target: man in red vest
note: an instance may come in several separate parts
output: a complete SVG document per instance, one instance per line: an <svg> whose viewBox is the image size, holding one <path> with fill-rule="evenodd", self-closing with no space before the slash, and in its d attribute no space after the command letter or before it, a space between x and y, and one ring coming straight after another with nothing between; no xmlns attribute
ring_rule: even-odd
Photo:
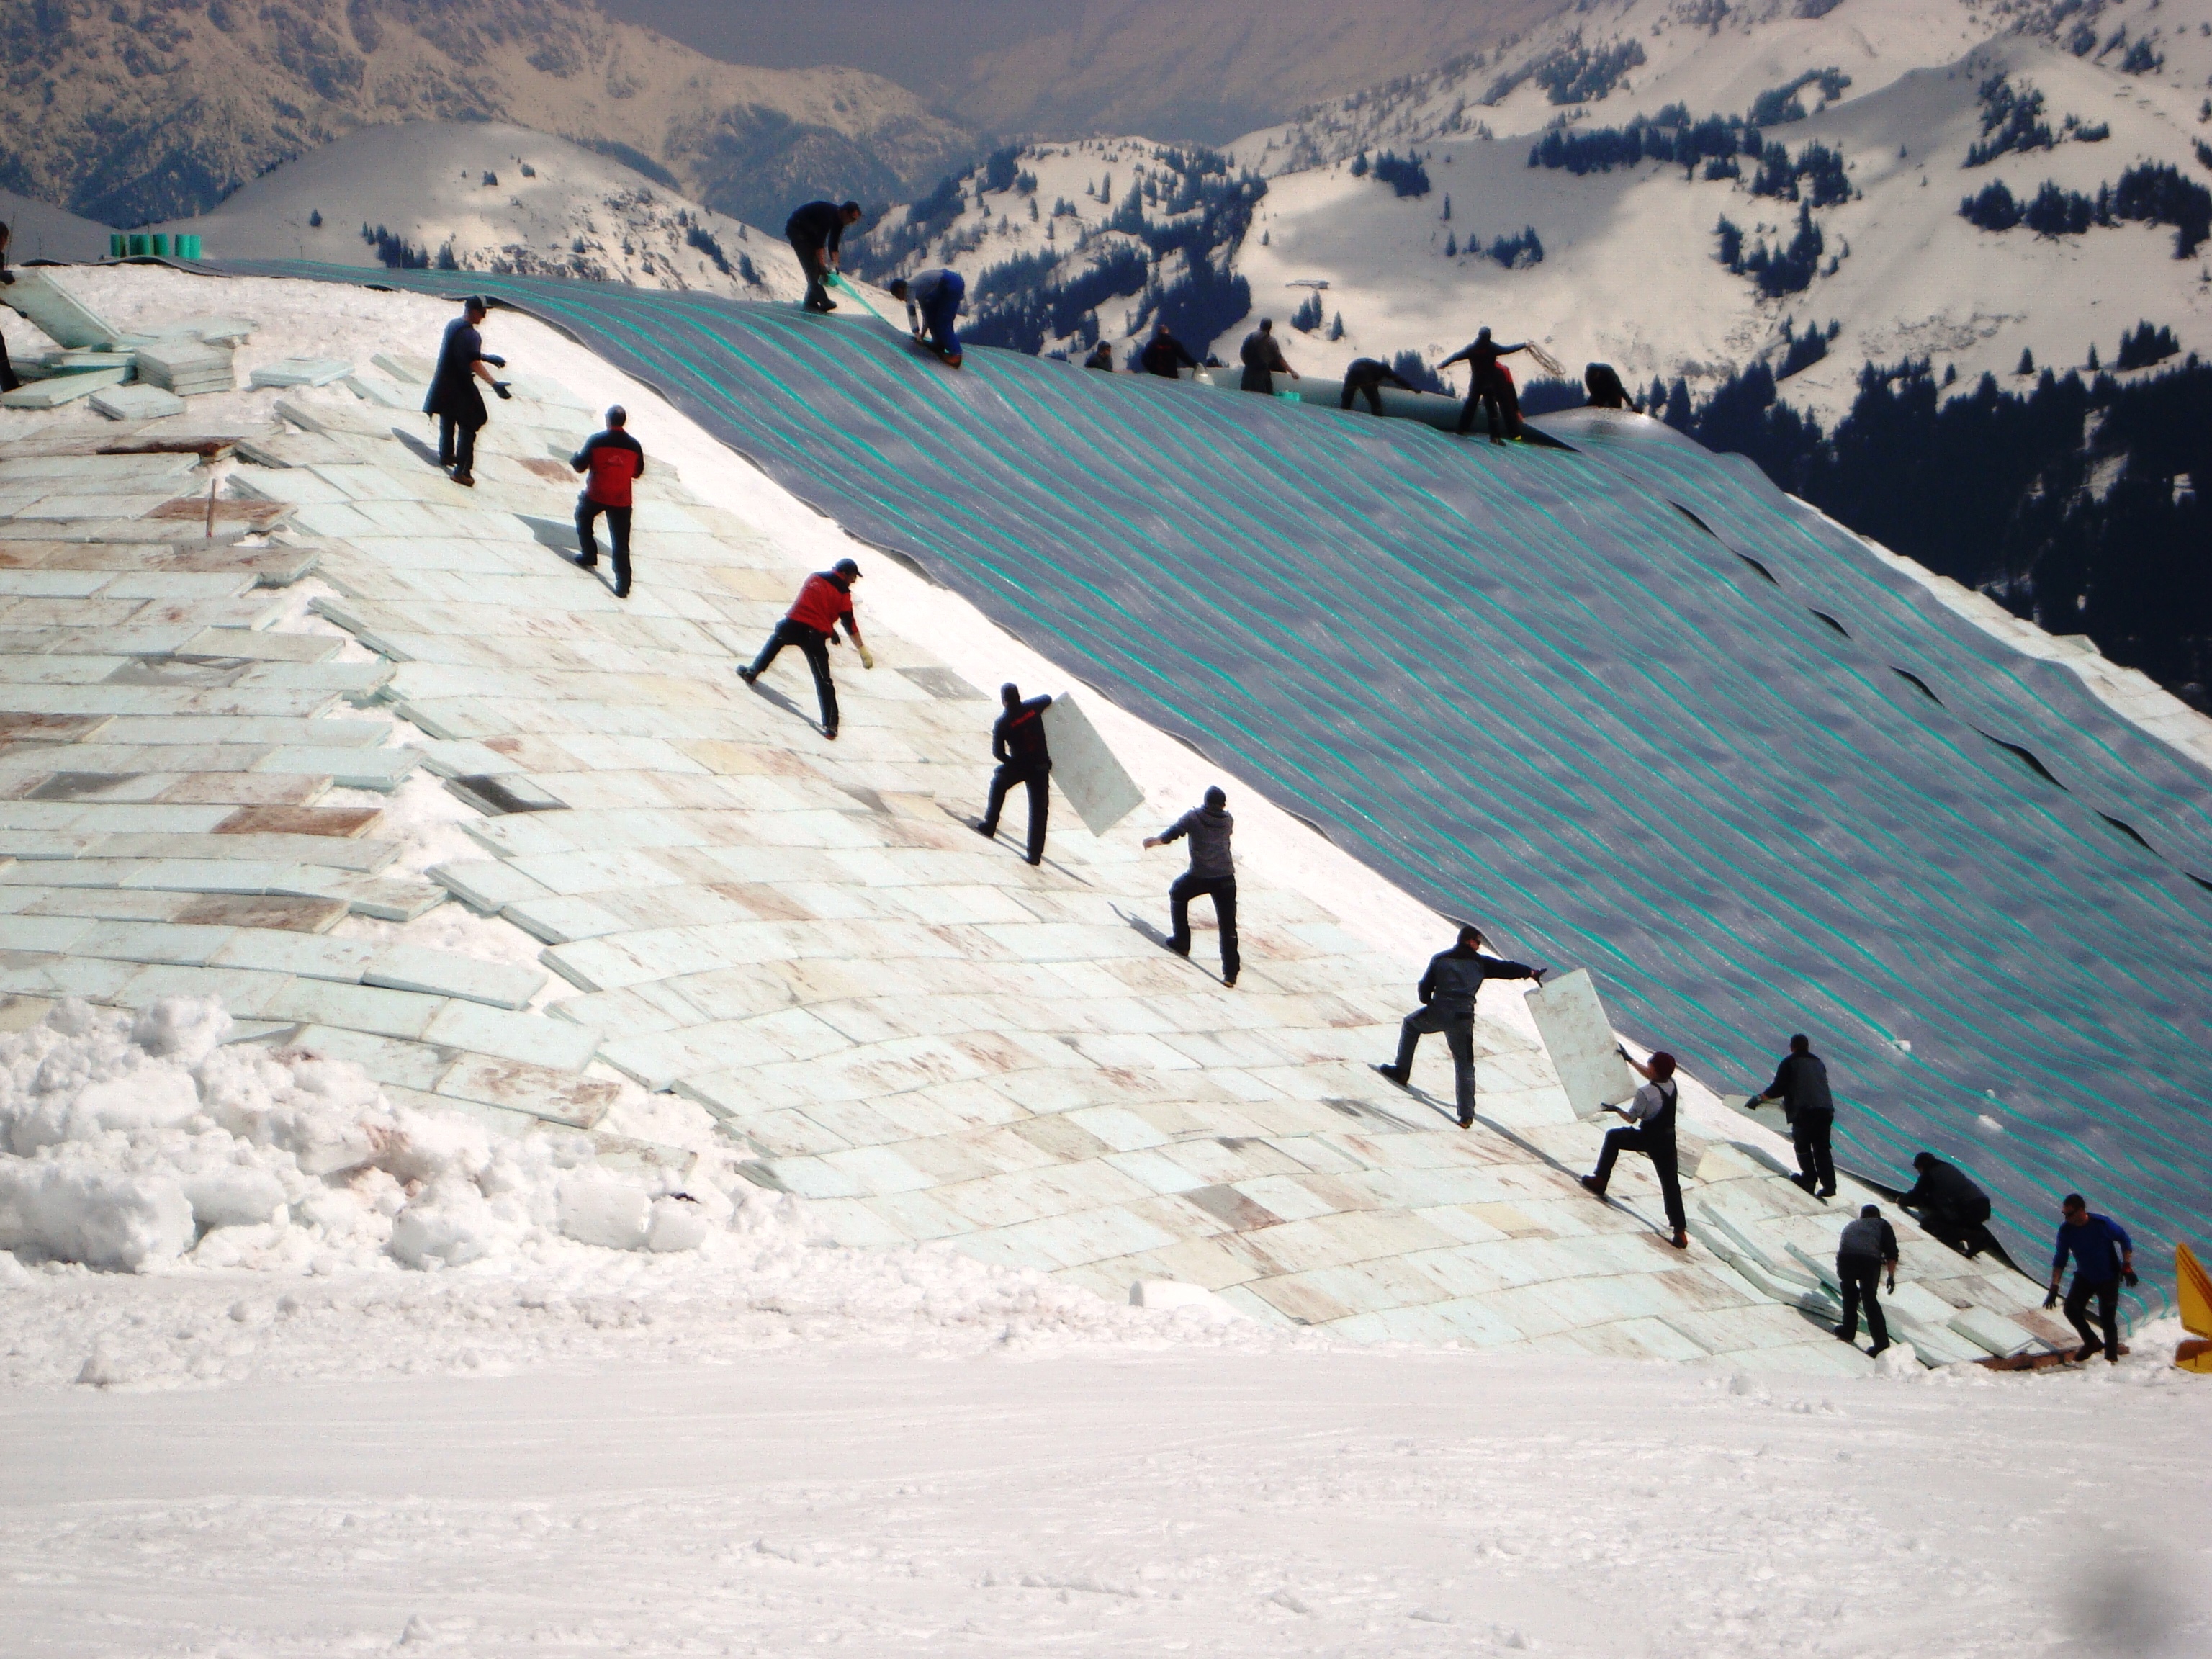
<svg viewBox="0 0 2212 1659"><path fill-rule="evenodd" d="M787 645L797 646L805 656L815 678L824 737L835 741L839 731L840 712L828 656L828 646L836 642L836 629L840 621L866 668L873 668L873 657L860 636L849 590L860 574L857 562L848 558L839 561L830 571L810 574L787 616L780 622L754 662L736 671L748 684L754 683Z"/></svg>
<svg viewBox="0 0 2212 1659"><path fill-rule="evenodd" d="M630 535L633 501L632 483L645 473L645 459L641 444L626 432L626 411L619 404L606 410L607 428L591 437L572 459L574 471L589 475L577 502L575 520L582 568L595 568L599 554L593 530L598 518L604 512L610 528L616 598L627 598L631 587Z"/></svg>

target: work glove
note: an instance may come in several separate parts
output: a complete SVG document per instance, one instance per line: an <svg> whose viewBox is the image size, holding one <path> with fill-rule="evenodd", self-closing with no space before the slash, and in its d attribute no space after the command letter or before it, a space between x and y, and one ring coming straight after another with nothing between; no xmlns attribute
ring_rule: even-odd
<svg viewBox="0 0 2212 1659"><path fill-rule="evenodd" d="M493 389L496 396L502 400L511 400L512 395L508 383L502 381L494 381Z"/></svg>
<svg viewBox="0 0 2212 1659"><path fill-rule="evenodd" d="M857 648L865 669L872 670L875 665L872 652L864 642L857 643ZM2133 1276L2130 1275L2130 1282L2133 1283Z"/></svg>
<svg viewBox="0 0 2212 1659"><path fill-rule="evenodd" d="M2054 1288L2049 1291L2042 1304L2043 1308L2047 1310L2056 1307L2058 1301L2058 1291Z"/></svg>
<svg viewBox="0 0 2212 1659"><path fill-rule="evenodd" d="M507 360L500 356L487 355L482 355L480 360L495 367L502 368L507 366Z"/></svg>
<svg viewBox="0 0 2212 1659"><path fill-rule="evenodd" d="M2125 1269L2123 1275L2125 1284L2131 1288L2137 1286L2139 1283L2138 1274L2133 1269Z"/></svg>

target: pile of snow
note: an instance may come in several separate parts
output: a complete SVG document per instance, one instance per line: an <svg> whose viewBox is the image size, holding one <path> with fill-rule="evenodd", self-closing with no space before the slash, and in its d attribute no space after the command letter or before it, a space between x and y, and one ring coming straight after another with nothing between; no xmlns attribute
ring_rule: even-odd
<svg viewBox="0 0 2212 1659"><path fill-rule="evenodd" d="M559 1237L611 1249L695 1250L731 1216L730 1200L709 1185L678 1192L665 1174L647 1187L593 1169L593 1146L581 1135L495 1136L472 1119L393 1105L358 1066L300 1051L223 1045L233 1023L216 998L171 998L134 1015L67 1000L28 1030L0 1038L0 1249L103 1269L138 1273L182 1261L203 1267L325 1273L392 1265L425 1269L517 1255Z"/></svg>

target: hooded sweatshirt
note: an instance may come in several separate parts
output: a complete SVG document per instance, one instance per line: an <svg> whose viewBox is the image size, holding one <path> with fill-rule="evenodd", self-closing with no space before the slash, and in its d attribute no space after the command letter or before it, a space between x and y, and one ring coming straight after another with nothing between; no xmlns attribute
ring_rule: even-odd
<svg viewBox="0 0 2212 1659"><path fill-rule="evenodd" d="M1224 810L1204 805L1185 813L1164 831L1160 838L1166 842L1187 836L1190 842L1190 873L1207 878L1234 878L1234 867L1230 842L1233 830L1233 816Z"/></svg>

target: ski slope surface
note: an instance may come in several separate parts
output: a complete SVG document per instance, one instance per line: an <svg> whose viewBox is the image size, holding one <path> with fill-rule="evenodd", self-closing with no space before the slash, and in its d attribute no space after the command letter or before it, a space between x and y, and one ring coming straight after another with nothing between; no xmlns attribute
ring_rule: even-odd
<svg viewBox="0 0 2212 1659"><path fill-rule="evenodd" d="M1588 423L1561 447L1467 446L1425 428L987 351L957 377L914 361L899 336L869 319L515 279L467 279L586 340L864 539L896 550L1122 705L1190 744L1440 911L1480 919L1513 955L1595 974L1617 1024L1710 1077L1758 1088L1791 1030L1818 1031L1849 1107L1838 1129L1851 1168L1894 1181L1923 1146L1974 1167L2014 1214L2043 1214L2053 1193L2080 1188L2120 1196L2147 1239L2162 1246L2197 1232L2207 1144L2193 1103L2172 1082L2212 968L2212 805L2203 770L2099 702L2069 674L2009 652L1899 576L1859 541L1641 418Z"/></svg>

